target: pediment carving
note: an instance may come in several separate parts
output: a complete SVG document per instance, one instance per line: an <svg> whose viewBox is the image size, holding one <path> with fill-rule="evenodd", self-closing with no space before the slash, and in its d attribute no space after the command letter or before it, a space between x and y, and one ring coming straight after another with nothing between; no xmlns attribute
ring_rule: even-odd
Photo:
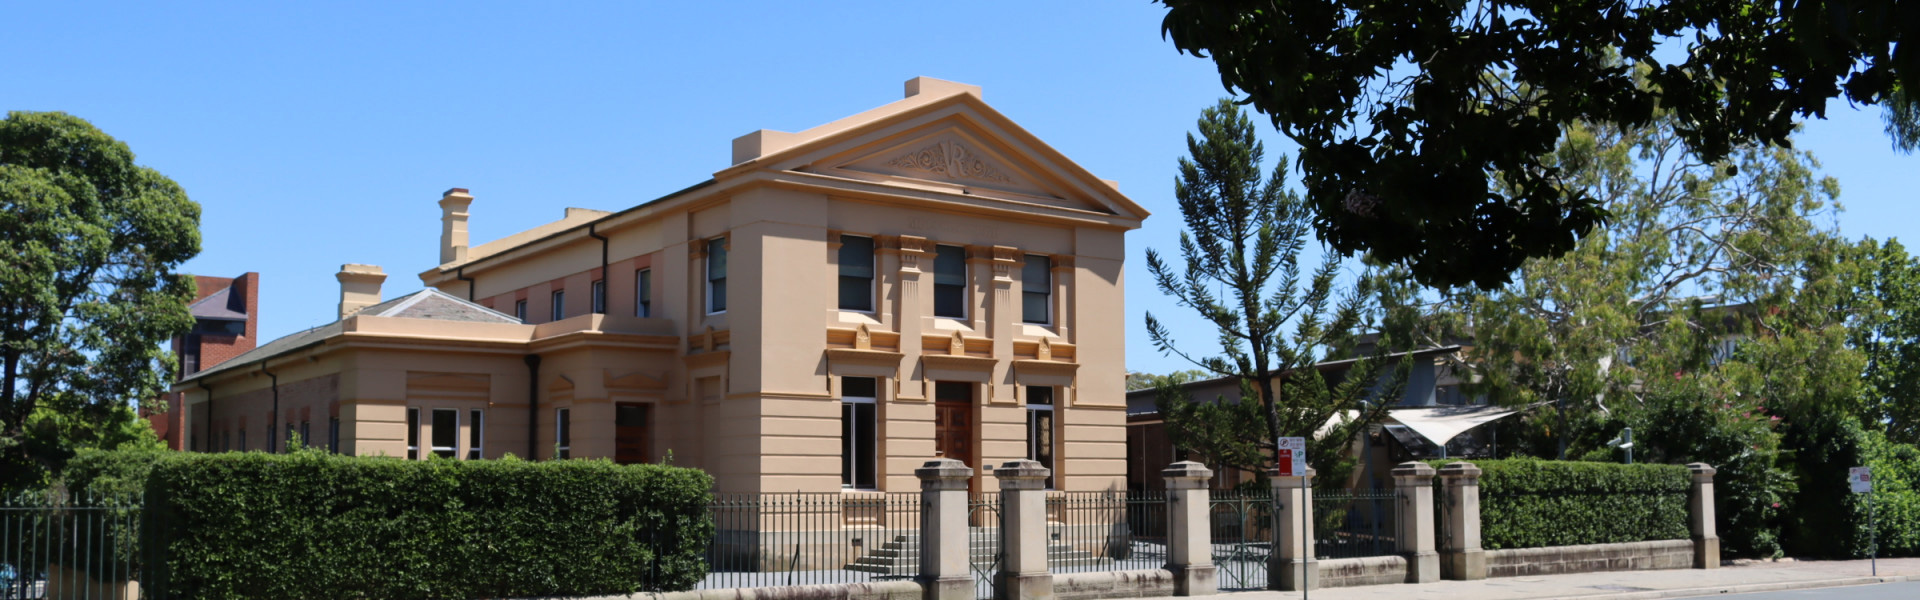
<svg viewBox="0 0 1920 600"><path fill-rule="evenodd" d="M941 141L898 156L884 163L889 166L912 171L918 171L955 180L973 179L1010 185L1014 181L996 165L969 149L967 144L956 141Z"/></svg>

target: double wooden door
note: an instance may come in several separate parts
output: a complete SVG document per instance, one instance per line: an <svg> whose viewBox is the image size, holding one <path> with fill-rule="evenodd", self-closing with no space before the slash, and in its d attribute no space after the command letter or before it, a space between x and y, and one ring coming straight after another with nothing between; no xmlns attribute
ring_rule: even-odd
<svg viewBox="0 0 1920 600"><path fill-rule="evenodd" d="M615 433L616 437L615 462L622 464L637 464L649 462L651 406L644 404L634 404L622 403L615 406Z"/></svg>
<svg viewBox="0 0 1920 600"><path fill-rule="evenodd" d="M974 444L975 421L972 412L972 402L939 401L935 403L935 430L936 456L959 460L971 467L978 468Z"/></svg>

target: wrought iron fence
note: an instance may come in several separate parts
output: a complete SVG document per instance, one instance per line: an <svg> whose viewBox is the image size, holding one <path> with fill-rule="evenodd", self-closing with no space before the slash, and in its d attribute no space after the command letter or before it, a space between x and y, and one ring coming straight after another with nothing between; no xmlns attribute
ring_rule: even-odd
<svg viewBox="0 0 1920 600"><path fill-rule="evenodd" d="M1393 490L1360 490L1315 491L1313 506L1315 518L1315 556L1319 559L1337 559L1392 555L1398 552L1397 529L1399 511Z"/></svg>
<svg viewBox="0 0 1920 600"><path fill-rule="evenodd" d="M1211 538L1213 560L1216 565L1217 586L1224 590L1252 590L1267 589L1269 584L1269 564L1274 538L1274 499L1271 488L1264 487L1254 489L1215 491L1211 493L1208 524Z"/></svg>
<svg viewBox="0 0 1920 600"><path fill-rule="evenodd" d="M1003 530L1004 521L998 494L985 493L972 495L969 500L968 525L969 563L976 590L976 599L991 600L997 596L996 591L1004 560L1000 544L1000 534Z"/></svg>
<svg viewBox="0 0 1920 600"><path fill-rule="evenodd" d="M78 495L31 493L0 501L0 599L13 600L52 598L83 600L127 597L130 582L137 580L141 504L136 500L97 498Z"/></svg>
<svg viewBox="0 0 1920 600"><path fill-rule="evenodd" d="M919 574L921 501L918 493L832 493L716 494L710 510L715 523L715 536L706 555L710 572L695 589L743 588L909 579Z"/></svg>
<svg viewBox="0 0 1920 600"><path fill-rule="evenodd" d="M1047 495L1047 552L1049 572L1060 573L1153 569L1161 568L1167 561L1167 497L1165 491L1130 491L1126 492L1054 492Z"/></svg>

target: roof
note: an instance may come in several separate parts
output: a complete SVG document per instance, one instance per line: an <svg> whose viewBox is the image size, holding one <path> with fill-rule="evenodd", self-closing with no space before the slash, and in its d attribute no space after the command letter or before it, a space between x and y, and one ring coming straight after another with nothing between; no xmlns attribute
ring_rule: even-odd
<svg viewBox="0 0 1920 600"><path fill-rule="evenodd" d="M190 304L189 308L193 317L197 319L244 321L248 318L243 305L238 307L233 306L239 299L232 294L232 286L224 288Z"/></svg>
<svg viewBox="0 0 1920 600"><path fill-rule="evenodd" d="M430 288L363 308L349 316L368 316L388 318L403 318L463 322L521 324L519 319L443 292ZM209 375L236 369L242 365L252 364L313 345L343 332L343 320L337 320L330 323L287 335L261 345L234 358L181 379L182 382L200 379Z"/></svg>

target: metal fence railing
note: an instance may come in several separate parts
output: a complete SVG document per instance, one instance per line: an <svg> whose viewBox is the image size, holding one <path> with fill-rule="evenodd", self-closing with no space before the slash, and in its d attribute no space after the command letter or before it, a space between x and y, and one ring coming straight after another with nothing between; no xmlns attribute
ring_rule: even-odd
<svg viewBox="0 0 1920 600"><path fill-rule="evenodd" d="M997 597L996 590L1004 559L1000 544L1000 537L1004 522L998 493L972 494L969 499L968 525L969 563L976 590L976 599L989 600Z"/></svg>
<svg viewBox="0 0 1920 600"><path fill-rule="evenodd" d="M1274 500L1271 488L1216 491L1211 492L1208 524L1211 538L1212 558L1216 565L1216 580L1221 590L1256 590L1268 588L1269 560L1272 552L1274 508Z"/></svg>
<svg viewBox="0 0 1920 600"><path fill-rule="evenodd" d="M1132 491L1128 492L1054 492L1047 496L1048 537L1046 541L1049 571L1061 573L1156 569L1167 564L1167 497L1165 491Z"/></svg>
<svg viewBox="0 0 1920 600"><path fill-rule="evenodd" d="M0 600L54 598L84 600L126 597L129 582L137 580L141 504L137 501L51 494L40 492L0 500Z"/></svg>
<svg viewBox="0 0 1920 600"><path fill-rule="evenodd" d="M1398 510L1395 493L1391 490L1360 490L1316 491L1313 504L1315 516L1315 556L1319 559L1337 559L1392 555L1397 553L1397 528Z"/></svg>
<svg viewBox="0 0 1920 600"><path fill-rule="evenodd" d="M919 574L921 501L918 493L832 493L716 494L710 509L715 525L715 536L706 554L710 572L695 589L725 589L909 579Z"/></svg>

